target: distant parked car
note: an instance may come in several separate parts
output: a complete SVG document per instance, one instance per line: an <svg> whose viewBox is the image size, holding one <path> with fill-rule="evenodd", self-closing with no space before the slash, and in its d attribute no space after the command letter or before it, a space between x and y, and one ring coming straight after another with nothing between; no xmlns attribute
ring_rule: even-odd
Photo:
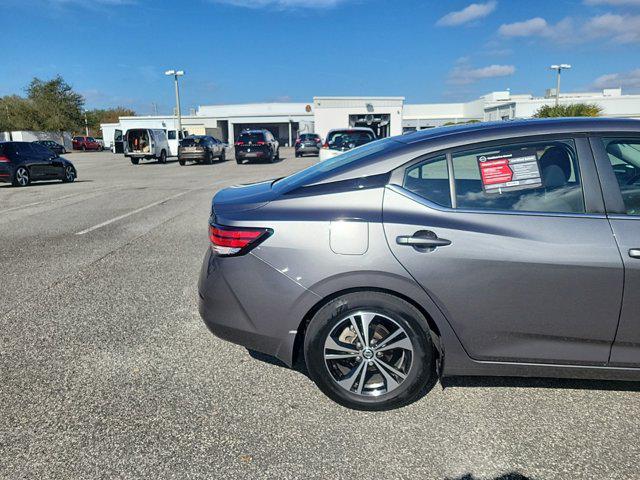
<svg viewBox="0 0 640 480"><path fill-rule="evenodd" d="M327 135L326 140L320 152L320 160L323 161L355 148L376 140L376 136L372 129L363 127L355 127L346 129L331 129Z"/></svg>
<svg viewBox="0 0 640 480"><path fill-rule="evenodd" d="M221 162L226 160L226 145L219 140L211 136L191 136L182 140L178 148L178 156L179 164L184 166L188 160L198 163L212 164L214 158L218 158Z"/></svg>
<svg viewBox="0 0 640 480"><path fill-rule="evenodd" d="M34 141L33 143L41 145L47 148L53 152L58 155L67 153L67 152L64 146L54 141L50 140L37 140L39 141Z"/></svg>
<svg viewBox="0 0 640 480"><path fill-rule="evenodd" d="M138 128L128 130L124 136L124 155L129 158L132 164L137 165L141 159L157 159L159 163L164 164L170 152L166 131L161 129L155 129Z"/></svg>
<svg viewBox="0 0 640 480"><path fill-rule="evenodd" d="M61 180L65 182L73 182L77 177L76 169L70 161L59 156L46 147L38 143L24 142L0 142L0 182L11 183L15 186L22 187L29 185L32 181L47 180Z"/></svg>
<svg viewBox="0 0 640 480"><path fill-rule="evenodd" d="M279 143L271 133L267 129L261 130L248 130L241 133L238 138L235 144L235 154L236 162L240 164L245 160L262 159L272 162L279 159Z"/></svg>
<svg viewBox="0 0 640 480"><path fill-rule="evenodd" d="M313 134L305 133L306 134L301 134L295 143L295 156L300 157L306 154L312 154L319 155L322 143L321 139L319 135L314 133Z"/></svg>
<svg viewBox="0 0 640 480"><path fill-rule="evenodd" d="M74 150L80 150L85 151L89 150L100 151L102 150L103 146L92 137L88 136L77 136L72 138L72 145Z"/></svg>

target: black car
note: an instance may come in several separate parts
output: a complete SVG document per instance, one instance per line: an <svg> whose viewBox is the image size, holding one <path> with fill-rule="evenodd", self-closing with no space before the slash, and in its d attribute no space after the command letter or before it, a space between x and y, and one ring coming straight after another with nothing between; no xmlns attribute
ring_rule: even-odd
<svg viewBox="0 0 640 480"><path fill-rule="evenodd" d="M178 149L178 154L179 164L184 166L188 160L198 163L212 164L214 158L218 158L221 162L226 160L225 144L219 140L211 136L190 136L180 141Z"/></svg>
<svg viewBox="0 0 640 480"><path fill-rule="evenodd" d="M311 133L304 133L306 134L301 134L295 143L295 156L300 157L306 154L312 154L319 155L320 150L322 145L321 137L317 134Z"/></svg>
<svg viewBox="0 0 640 480"><path fill-rule="evenodd" d="M25 187L33 181L46 180L61 180L65 182L73 182L77 176L77 171L71 162L57 155L47 148L37 143L23 142L0 142L0 182L11 183L15 186Z"/></svg>
<svg viewBox="0 0 640 480"><path fill-rule="evenodd" d="M64 154L68 153L67 152L64 146L54 141L50 140L37 140L39 141L34 141L33 143L41 145L49 149L58 155Z"/></svg>
<svg viewBox="0 0 640 480"><path fill-rule="evenodd" d="M260 130L247 130L242 132L237 139L235 143L235 157L238 164L242 163L245 160L252 160L256 159L265 160L272 162L279 159L279 143L275 138L272 133L265 129Z"/></svg>

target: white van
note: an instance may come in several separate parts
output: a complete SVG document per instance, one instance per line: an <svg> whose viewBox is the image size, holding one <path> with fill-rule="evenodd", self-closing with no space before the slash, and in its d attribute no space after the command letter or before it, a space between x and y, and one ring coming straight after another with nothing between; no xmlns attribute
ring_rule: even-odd
<svg viewBox="0 0 640 480"><path fill-rule="evenodd" d="M171 153L166 133L164 129L156 129L137 128L127 130L123 138L124 148L124 156L130 158L132 164L138 164L141 159L156 159L161 163L166 163L166 159Z"/></svg>

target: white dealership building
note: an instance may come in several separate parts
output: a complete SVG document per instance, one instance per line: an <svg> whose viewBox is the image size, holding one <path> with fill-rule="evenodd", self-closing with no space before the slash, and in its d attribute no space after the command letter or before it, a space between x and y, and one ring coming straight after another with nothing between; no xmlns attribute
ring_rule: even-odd
<svg viewBox="0 0 640 480"><path fill-rule="evenodd" d="M509 91L496 91L469 102L420 104L407 104L404 97L360 97L328 96L314 97L311 103L261 103L200 106L193 114L182 117L183 129L192 134L209 134L231 143L243 129L264 128L270 130L283 145L290 145L301 132L316 132L324 139L330 129L366 126L373 128L380 137L398 135L408 131L424 129L448 124L475 121L490 121L529 118L543 105L553 105L555 101L554 91L548 91L544 97L538 97L528 94L513 94ZM619 87L598 92L562 93L559 99L560 104L583 103L597 104L601 107L604 116L624 118L640 118L640 95L625 95ZM105 142L110 145L114 137L130 128L148 127L153 128L175 129L176 116L136 116L119 118L119 123L102 125Z"/></svg>

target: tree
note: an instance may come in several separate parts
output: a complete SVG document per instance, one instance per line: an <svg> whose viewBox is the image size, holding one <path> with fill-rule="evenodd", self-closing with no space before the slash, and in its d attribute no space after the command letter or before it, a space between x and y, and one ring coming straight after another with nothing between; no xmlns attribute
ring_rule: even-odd
<svg viewBox="0 0 640 480"><path fill-rule="evenodd" d="M539 108L534 115L535 118L566 117L596 117L602 115L602 108L595 104L589 104L577 103L579 104L559 105L555 106L545 105Z"/></svg>
<svg viewBox="0 0 640 480"><path fill-rule="evenodd" d="M84 98L73 90L71 86L65 82L63 78L59 75L48 81L43 81L37 78L33 79L27 88L27 98L31 103L33 108L37 114L37 126L33 129L47 131L76 131L82 128L84 121L83 116Z"/></svg>
<svg viewBox="0 0 640 480"><path fill-rule="evenodd" d="M459 122L448 122L443 124L443 126L452 126L469 124L478 123L481 121L476 119L471 119L471 120Z"/></svg>
<svg viewBox="0 0 640 480"><path fill-rule="evenodd" d="M118 123L120 117L129 116L135 116L136 112L128 108L119 106L114 108L106 109L94 109L87 112L87 121L91 135L99 135L101 123Z"/></svg>
<svg viewBox="0 0 640 480"><path fill-rule="evenodd" d="M37 113L29 100L16 95L11 95L0 98L0 131L35 130L37 130L39 125Z"/></svg>

